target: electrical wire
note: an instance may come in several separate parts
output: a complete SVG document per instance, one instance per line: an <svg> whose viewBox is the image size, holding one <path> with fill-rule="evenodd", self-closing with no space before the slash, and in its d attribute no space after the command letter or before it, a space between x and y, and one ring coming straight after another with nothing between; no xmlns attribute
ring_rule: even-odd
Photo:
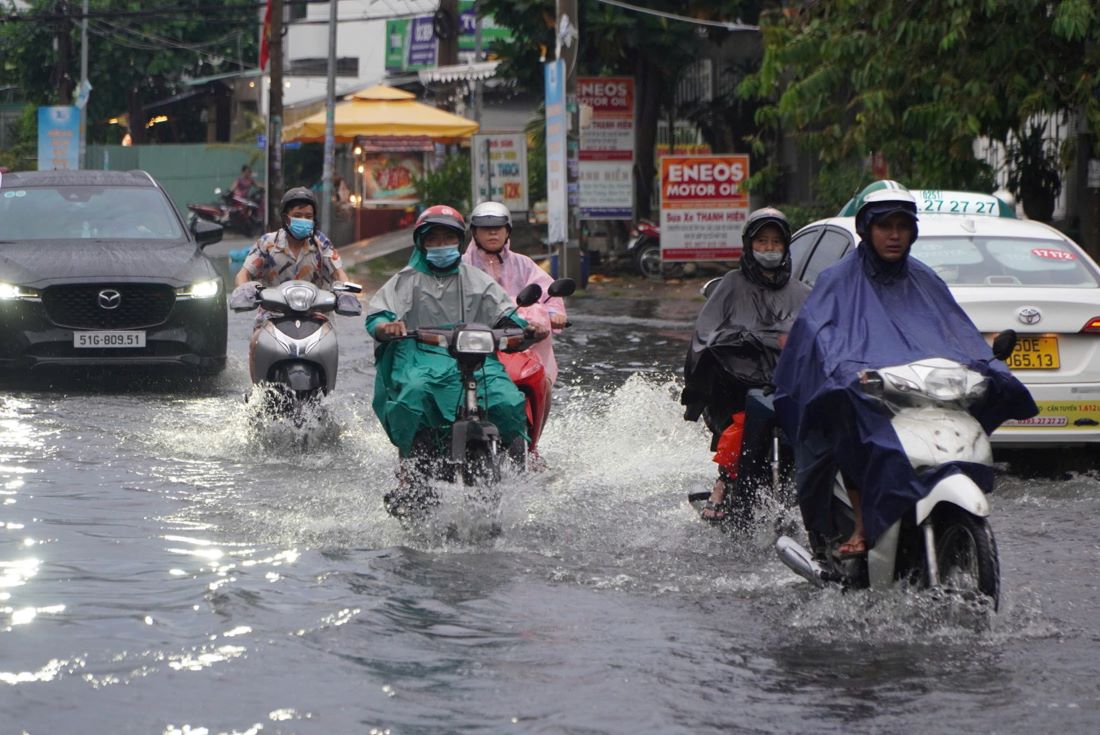
<svg viewBox="0 0 1100 735"><path fill-rule="evenodd" d="M671 20L705 26L722 28L731 31L759 31L759 26L745 24L738 22L705 20L635 5L619 0L596 0L602 3L634 12L651 15Z"/></svg>

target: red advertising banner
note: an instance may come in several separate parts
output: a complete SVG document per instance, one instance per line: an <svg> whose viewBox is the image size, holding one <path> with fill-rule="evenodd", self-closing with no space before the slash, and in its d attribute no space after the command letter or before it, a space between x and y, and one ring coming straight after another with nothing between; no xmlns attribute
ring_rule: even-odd
<svg viewBox="0 0 1100 735"><path fill-rule="evenodd" d="M749 196L742 186L749 176L749 156L740 154L717 154L686 156L665 156L660 159L661 185L661 245L662 259L672 261L737 259L741 253L741 232L749 207Z"/></svg>

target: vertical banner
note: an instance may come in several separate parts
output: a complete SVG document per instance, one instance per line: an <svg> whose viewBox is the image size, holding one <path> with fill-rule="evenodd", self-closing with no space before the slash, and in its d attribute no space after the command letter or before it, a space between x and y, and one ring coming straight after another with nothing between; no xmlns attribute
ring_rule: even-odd
<svg viewBox="0 0 1100 735"><path fill-rule="evenodd" d="M562 59L544 63L546 125L547 187L548 213L548 243L566 242L568 238L567 162L566 139L566 115L564 89L565 85L565 68Z"/></svg>
<svg viewBox="0 0 1100 735"><path fill-rule="evenodd" d="M38 108L38 170L79 169L80 116L78 108L74 106L51 106Z"/></svg>
<svg viewBox="0 0 1100 735"><path fill-rule="evenodd" d="M580 130L580 199L581 217L587 219L633 219L634 89L634 80L629 77L577 77L577 96L582 112Z"/></svg>
<svg viewBox="0 0 1100 735"><path fill-rule="evenodd" d="M749 155L662 156L660 160L661 184L661 258L666 261L725 260L739 258L742 250L741 233L749 207L749 195L741 187L749 176Z"/></svg>
<svg viewBox="0 0 1100 735"><path fill-rule="evenodd" d="M472 147L474 157L473 165L476 184L475 203L491 200L502 203L513 213L526 212L528 208L526 150L526 136L521 133L509 134L481 134L473 136Z"/></svg>

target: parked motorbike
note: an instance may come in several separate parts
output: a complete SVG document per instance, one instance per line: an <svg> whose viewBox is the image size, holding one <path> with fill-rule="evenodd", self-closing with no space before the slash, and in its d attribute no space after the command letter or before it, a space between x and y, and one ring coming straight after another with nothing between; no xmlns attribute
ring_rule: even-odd
<svg viewBox="0 0 1100 735"><path fill-rule="evenodd" d="M238 313L260 308L271 314L251 336L249 351L249 368L253 385L263 385L268 389L265 394L275 412L290 419L300 428L320 398L335 389L338 364L337 335L327 315L333 312L346 316L359 316L363 311L355 295L363 290L357 283L335 282L330 292L306 281L291 280L270 288L260 288L254 282L240 286L231 294L230 307Z"/></svg>
<svg viewBox="0 0 1100 735"><path fill-rule="evenodd" d="M218 201L210 204L200 204L190 203L186 206L190 212L188 224L192 224L197 218L219 224L224 228L232 230L248 237L256 237L262 232L264 221L262 206L263 189L257 186L252 189L247 198L241 197L230 191L224 191L219 187L213 190Z"/></svg>
<svg viewBox="0 0 1100 735"><path fill-rule="evenodd" d="M525 396L528 425L529 441L527 445L528 454L536 451L537 444L548 416L551 403L551 385L541 361L529 349L518 352L510 352L498 351L497 355L512 380ZM541 303L553 297L568 297L574 293L576 286L574 279L565 278L556 280L548 287L546 296L542 298Z"/></svg>
<svg viewBox="0 0 1100 735"><path fill-rule="evenodd" d="M656 279L661 277L664 272L660 249L660 229L658 224L646 219L640 219L630 233L630 238L627 243L627 254L632 260L638 272L643 276Z"/></svg>
<svg viewBox="0 0 1100 735"><path fill-rule="evenodd" d="M938 357L867 371L860 376L863 390L892 415L891 423L913 467L927 474L952 461L960 471L944 477L899 520L878 538L864 557L842 559L829 551L812 554L788 536L781 536L775 544L780 559L796 573L819 586L829 583L858 588L885 588L900 580L928 587L985 596L997 610L1000 592L999 560L993 532L989 524L990 506L978 482L967 473L992 464L991 442L979 423L967 411L967 407L984 398L988 379L956 362ZM830 506L835 527L844 535L849 535L855 523L847 493L838 477ZM1015 343L1015 333L1008 331L994 340L994 355L1002 360L1009 355Z"/></svg>

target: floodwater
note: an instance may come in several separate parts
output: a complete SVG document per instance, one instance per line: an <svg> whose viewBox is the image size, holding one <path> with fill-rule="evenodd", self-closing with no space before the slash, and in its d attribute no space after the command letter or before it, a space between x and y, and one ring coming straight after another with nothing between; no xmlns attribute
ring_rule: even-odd
<svg viewBox="0 0 1100 735"><path fill-rule="evenodd" d="M452 491L432 524L406 529L383 513L380 497L394 482L395 455L369 407L374 362L358 320L340 319L343 361L327 424L307 435L267 428L241 396L247 389L245 347L252 316L231 316L230 364L222 376L204 385L167 381L121 383L117 374L92 383L16 386L0 392L0 727L3 733L331 733L1094 732L1100 731L1100 551L1094 518L1100 517L1100 478L1086 475L1030 481L1002 473L992 521L1000 548L1004 595L998 615L926 594L817 591L779 564L772 550L776 527L798 523L790 510L773 506L755 533L732 535L700 524L685 494L708 486L713 475L704 428L681 420L677 380L688 323L618 315L593 299L577 298L573 327L558 343L562 377L542 449L549 471L506 478L499 512L471 509Z"/></svg>

